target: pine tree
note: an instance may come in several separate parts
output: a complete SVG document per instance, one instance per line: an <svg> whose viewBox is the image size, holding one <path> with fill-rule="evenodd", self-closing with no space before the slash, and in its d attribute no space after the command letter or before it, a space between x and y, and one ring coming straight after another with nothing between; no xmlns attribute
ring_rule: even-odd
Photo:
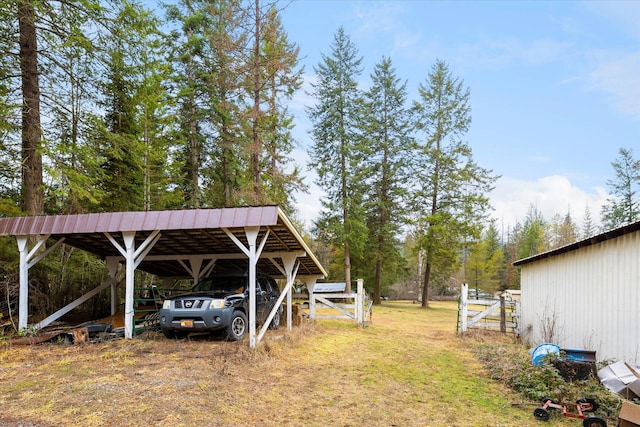
<svg viewBox="0 0 640 427"><path fill-rule="evenodd" d="M362 116L363 121L362 168L366 174L367 191L365 192L369 235L368 253L374 257L368 264L375 266L373 301L379 305L383 280L389 285L390 273L398 268L393 262L401 258L399 250L400 242L396 239L401 233L400 227L407 222L407 207L405 202L407 194L408 176L408 163L406 159L410 156L412 141L410 135L412 128L409 111L406 107L407 94L405 82L401 84L396 75L390 59L384 58L375 67L372 76L372 87L364 94L366 108Z"/></svg>
<svg viewBox="0 0 640 427"><path fill-rule="evenodd" d="M343 248L344 262L344 272L347 293L351 288L351 252L358 244L362 245L362 238L365 234L362 213L362 194L357 164L357 145L360 140L359 118L362 101L362 95L357 83L357 78L362 72L361 64L362 58L358 56L358 51L341 26L334 36L330 56L322 54L322 62L314 68L318 81L312 84L316 105L306 110L313 125L312 133L313 145L310 151L310 166L314 168L318 175L317 183L328 195L322 202L323 210L318 224L335 245Z"/></svg>
<svg viewBox="0 0 640 427"><path fill-rule="evenodd" d="M518 250L517 253L519 259L527 258L535 255L549 249L548 240L546 234L547 224L543 216L534 205L530 205L529 209L518 238L517 243Z"/></svg>
<svg viewBox="0 0 640 427"><path fill-rule="evenodd" d="M602 206L601 215L604 229L607 230L619 227L640 220L640 196L637 195L640 190L640 160L634 158L632 149L619 148L619 158L611 163L613 167L615 175L614 179L607 180L607 185L610 191L610 196L607 200L607 204Z"/></svg>
<svg viewBox="0 0 640 427"><path fill-rule="evenodd" d="M38 215L44 213L44 200L42 147L41 146L42 135L40 101L41 91L38 65L39 61L39 55L37 31L37 15L35 2L27 0L16 0L19 29L19 46L20 68L22 95L22 160L22 200L24 209L28 215Z"/></svg>
<svg viewBox="0 0 640 427"><path fill-rule="evenodd" d="M487 194L496 178L487 170L479 166L473 161L471 148L462 141L462 136L468 131L471 121L469 101L470 91L463 87L463 82L453 76L445 62L439 60L432 68L425 83L419 85L419 100L413 103L418 128L423 138L418 147L414 166L415 192L413 199L416 222L420 231L419 247L425 253L425 266L422 294L422 307L428 307L429 287L431 280L445 282L456 268L464 242L479 237L489 204Z"/></svg>
<svg viewBox="0 0 640 427"><path fill-rule="evenodd" d="M582 228L581 233L581 238L586 239L592 236L595 232L595 226L591 215L591 211L588 205L586 205L585 208Z"/></svg>
<svg viewBox="0 0 640 427"><path fill-rule="evenodd" d="M276 8L271 6L266 17L261 52L263 59L264 86L261 96L265 108L261 125L261 136L264 148L263 152L264 162L262 169L262 198L270 203L279 204L287 214L294 215L293 198L292 194L296 191L303 191L307 188L303 183L300 170L295 166L291 172L284 171L291 162L290 156L295 144L291 131L293 127L293 118L287 109L286 103L302 85L302 69L298 67L299 47L289 41Z"/></svg>
<svg viewBox="0 0 640 427"><path fill-rule="evenodd" d="M167 158L167 148L155 138L155 124L150 122L149 115L154 108L147 84L153 84L158 91L158 84L150 82L150 67L158 68L152 61L152 38L160 36L154 32L158 24L139 6L124 2L119 10L115 20L119 25L110 32L109 49L106 63L108 68L104 84L104 99L103 103L105 110L104 127L101 131L101 154L104 159L99 186L104 192L102 208L108 211L150 209L150 188L152 155ZM166 191L166 179L162 175L154 174L156 184L165 185L160 191ZM155 94L162 96L162 90Z"/></svg>
<svg viewBox="0 0 640 427"><path fill-rule="evenodd" d="M569 211L563 216L558 214L553 217L550 228L551 236L550 235L549 249L552 249L564 246L572 243L577 240L577 228L573 221Z"/></svg>
<svg viewBox="0 0 640 427"><path fill-rule="evenodd" d="M209 109L212 103L215 81L219 68L213 66L207 67L207 59L215 57L211 47L211 42L207 39L208 31L216 26L212 22L218 15L209 8L208 2L200 0L181 0L178 4L168 6L166 14L168 22L177 29L171 32L169 40L170 46L168 53L174 73L175 98L178 105L176 115L180 120L173 138L180 147L179 154L182 170L176 182L183 193L183 205L196 208L201 206L203 202L201 183L204 179L202 174L206 149L206 120L210 114Z"/></svg>
<svg viewBox="0 0 640 427"><path fill-rule="evenodd" d="M21 103L18 95L19 91L15 89L19 84L15 75L19 75L19 57L13 52L18 43L17 39L10 36L18 34L18 25L15 16L15 7L13 3L5 2L0 5L0 28L4 29L3 35L0 39L0 205L0 212L4 213L11 209L11 205L17 206L21 205L21 189L17 184L21 179L21 161L20 120L21 116L19 108Z"/></svg>

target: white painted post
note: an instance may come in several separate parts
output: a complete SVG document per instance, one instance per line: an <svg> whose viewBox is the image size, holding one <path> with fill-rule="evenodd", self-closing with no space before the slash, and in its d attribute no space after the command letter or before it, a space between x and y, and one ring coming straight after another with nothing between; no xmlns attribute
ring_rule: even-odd
<svg viewBox="0 0 640 427"><path fill-rule="evenodd" d="M464 283L461 287L461 314L460 312L461 320L461 330L463 333L467 331L468 327L468 284Z"/></svg>
<svg viewBox="0 0 640 427"><path fill-rule="evenodd" d="M292 330L292 293L293 283L295 279L295 274L297 274L297 269L294 274L294 268L296 264L297 254L293 253L295 254L285 255L281 257L286 275L287 285L287 295L286 297L287 301L286 306L287 330Z"/></svg>
<svg viewBox="0 0 640 427"><path fill-rule="evenodd" d="M135 261L134 257L135 251L135 231L131 231L127 232L122 232L125 248L125 261L126 265L125 270L125 280L126 284L125 291L125 338L129 339L133 339L134 315L134 283Z"/></svg>
<svg viewBox="0 0 640 427"><path fill-rule="evenodd" d="M314 293L313 293L316 280L314 279L310 281L305 282L308 290L309 296L309 316L310 320L315 320L316 316L316 309Z"/></svg>
<svg viewBox="0 0 640 427"><path fill-rule="evenodd" d="M364 326L364 296L363 279L357 279L357 291L355 301L356 319L359 326Z"/></svg>
<svg viewBox="0 0 640 427"><path fill-rule="evenodd" d="M249 326L250 348L256 348L256 265L257 261L256 250L256 243L259 230L259 227L245 227L245 232L248 244L249 260Z"/></svg>
<svg viewBox="0 0 640 427"><path fill-rule="evenodd" d="M292 282L291 286L289 286L287 290L286 303L286 310L287 326L287 330L290 331L292 330L292 315L293 317L292 310L292 302L293 284L293 280L296 278L292 278Z"/></svg>
<svg viewBox="0 0 640 427"><path fill-rule="evenodd" d="M20 285L19 296L19 315L18 330L23 330L27 328L28 322L28 264L28 247L27 249L28 236L16 236L19 253L19 281Z"/></svg>
<svg viewBox="0 0 640 427"><path fill-rule="evenodd" d="M106 257L106 263L108 272L111 279L110 291L111 299L111 315L114 315L117 311L118 301L116 285L117 287L117 273L119 265L119 261L118 257L113 257L109 256L111 257Z"/></svg>

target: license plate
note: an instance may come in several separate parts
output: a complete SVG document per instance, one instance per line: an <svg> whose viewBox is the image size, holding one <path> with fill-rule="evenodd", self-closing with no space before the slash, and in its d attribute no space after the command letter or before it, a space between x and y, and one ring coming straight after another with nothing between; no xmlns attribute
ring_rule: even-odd
<svg viewBox="0 0 640 427"><path fill-rule="evenodd" d="M193 327L193 320L181 320L180 323L181 327L186 327L190 328Z"/></svg>

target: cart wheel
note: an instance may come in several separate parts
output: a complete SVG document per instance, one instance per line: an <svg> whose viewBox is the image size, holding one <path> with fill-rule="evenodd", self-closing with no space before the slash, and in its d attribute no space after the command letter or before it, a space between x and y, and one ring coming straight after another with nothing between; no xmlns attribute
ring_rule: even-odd
<svg viewBox="0 0 640 427"><path fill-rule="evenodd" d="M581 409L585 412L595 412L599 407L599 406L595 401L595 400L591 398L586 398L584 397L579 399L576 403L581 406Z"/></svg>
<svg viewBox="0 0 640 427"><path fill-rule="evenodd" d="M607 425L605 421L598 417L589 417L583 420L583 427L606 427Z"/></svg>
<svg viewBox="0 0 640 427"><path fill-rule="evenodd" d="M537 420L542 421L548 421L549 419L549 413L545 408L539 407L534 410L534 416Z"/></svg>
<svg viewBox="0 0 640 427"><path fill-rule="evenodd" d="M543 406L549 402L553 404L554 404L558 403L554 400L550 398L546 398L542 399L542 402Z"/></svg>

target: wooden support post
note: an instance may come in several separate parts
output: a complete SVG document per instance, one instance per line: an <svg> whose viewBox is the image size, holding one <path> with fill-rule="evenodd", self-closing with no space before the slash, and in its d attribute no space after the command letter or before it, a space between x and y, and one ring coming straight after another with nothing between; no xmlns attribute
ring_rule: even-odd
<svg viewBox="0 0 640 427"><path fill-rule="evenodd" d="M363 279L357 279L357 291L355 301L356 318L359 326L364 326L364 294Z"/></svg>
<svg viewBox="0 0 640 427"><path fill-rule="evenodd" d="M122 232L125 249L125 310L124 314L125 338L129 339L133 338L134 318L134 285L135 261L134 257L135 249L135 231L131 232Z"/></svg>
<svg viewBox="0 0 640 427"><path fill-rule="evenodd" d="M461 308L460 312L461 320L461 332L463 333L467 331L468 325L468 284L464 283L461 288Z"/></svg>
<svg viewBox="0 0 640 427"><path fill-rule="evenodd" d="M19 314L18 329L21 331L27 328L28 322L28 269L29 271L28 262L28 249L27 244L28 240L28 236L17 236L17 241L19 252L19 279L20 283L19 292Z"/></svg>
<svg viewBox="0 0 640 427"><path fill-rule="evenodd" d="M502 294L500 297L500 329L501 333L505 334L506 332L506 315L505 298Z"/></svg>

